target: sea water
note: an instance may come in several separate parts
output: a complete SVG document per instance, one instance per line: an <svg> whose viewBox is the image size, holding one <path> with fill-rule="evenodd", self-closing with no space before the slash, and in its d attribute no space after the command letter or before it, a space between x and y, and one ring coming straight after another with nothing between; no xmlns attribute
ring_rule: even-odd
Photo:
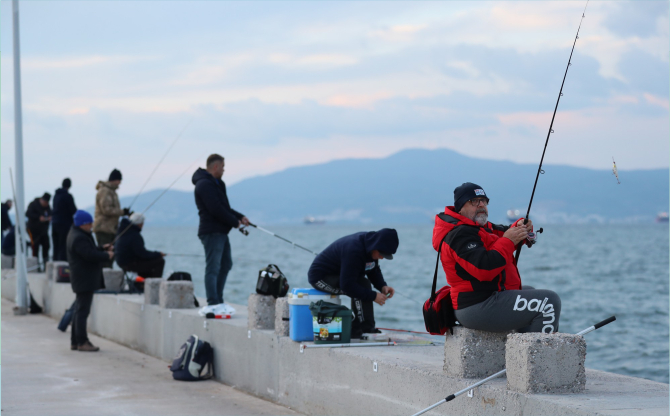
<svg viewBox="0 0 670 416"><path fill-rule="evenodd" d="M560 332L574 333L615 314L617 321L587 336L586 367L668 383L669 349L669 232L667 224L626 225L581 225L546 225L535 247L522 249L519 266L523 283L539 288L552 289L560 295L562 302ZM400 246L393 260L381 260L380 265L387 283L396 289L396 296L382 307L375 305L377 327L425 331L421 306L430 293L437 254L432 246L432 225L396 226L399 236ZM230 232L233 266L226 283L224 297L226 302L245 304L250 293L254 292L259 269L273 263L287 275L291 288L308 287L307 272L314 255L304 251L259 230L250 228L248 237L234 229ZM143 232L147 248L170 253L166 258L165 277L172 271L188 271L193 277L196 294L204 297L204 250L197 236L197 227L152 227L148 223ZM393 226L344 225L264 226L270 231L317 252L339 237L356 232ZM447 283L441 265L438 274L438 288Z"/></svg>

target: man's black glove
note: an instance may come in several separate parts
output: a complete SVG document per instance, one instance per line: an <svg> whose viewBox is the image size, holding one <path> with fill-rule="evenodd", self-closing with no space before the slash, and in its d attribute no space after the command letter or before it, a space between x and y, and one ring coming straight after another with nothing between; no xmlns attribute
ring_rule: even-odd
<svg viewBox="0 0 670 416"><path fill-rule="evenodd" d="M130 216L132 213L129 208L123 208L123 215L126 216Z"/></svg>

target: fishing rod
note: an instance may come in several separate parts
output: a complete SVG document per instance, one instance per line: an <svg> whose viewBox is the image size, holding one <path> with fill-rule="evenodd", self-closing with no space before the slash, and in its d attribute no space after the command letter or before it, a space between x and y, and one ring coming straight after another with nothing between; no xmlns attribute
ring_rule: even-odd
<svg viewBox="0 0 670 416"><path fill-rule="evenodd" d="M493 379L503 375L508 371L504 369L478 382L467 387L466 388L448 396L444 399L428 407L413 415L414 416L418 416L429 411L438 406L446 402L450 401L454 399L460 395ZM585 335L606 325L616 320L616 316L612 316L604 320L575 334L576 335Z"/></svg>
<svg viewBox="0 0 670 416"><path fill-rule="evenodd" d="M18 234L19 238L21 253L24 253L25 248L25 244L23 236L23 230L25 226L25 219L22 218L22 214L17 203L16 196L16 192L14 183L13 172L10 167L10 177L12 188L14 205L15 207L17 223L15 226L15 232Z"/></svg>
<svg viewBox="0 0 670 416"><path fill-rule="evenodd" d="M252 223L249 223L248 225L258 229L266 233L282 240L294 246L304 250L316 256L319 254L315 252L295 243L270 231L262 227L256 225ZM243 227L239 230L246 235Z"/></svg>
<svg viewBox="0 0 670 416"><path fill-rule="evenodd" d="M551 134L554 133L553 125L560 99L563 95L562 92L569 67L572 65L571 60L582 23L585 16L585 11L588 5L588 0L587 1L578 28L566 68L561 86L555 107L552 117L541 158L531 196L526 216L524 220L524 225L528 223L529 216L538 180L540 174L546 173L542 169L543 162L545 155L549 139ZM520 244L516 251L514 263L517 264L523 244Z"/></svg>
<svg viewBox="0 0 670 416"><path fill-rule="evenodd" d="M137 194L128 207L129 211L145 187L153 176L164 160L165 158L174 146L183 133L193 120L192 118L180 132L159 161L147 179L142 186Z"/></svg>
<svg viewBox="0 0 670 416"><path fill-rule="evenodd" d="M180 175L149 204L140 214L141 216L145 213L173 186L174 186L179 179L191 169L203 156L199 156L196 160L183 171ZM122 232L118 234L110 244L112 245L133 225L131 221L130 223Z"/></svg>

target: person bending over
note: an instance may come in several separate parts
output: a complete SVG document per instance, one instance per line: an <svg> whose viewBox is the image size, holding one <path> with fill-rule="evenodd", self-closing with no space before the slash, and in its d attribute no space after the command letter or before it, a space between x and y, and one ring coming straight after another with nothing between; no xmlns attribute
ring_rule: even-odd
<svg viewBox="0 0 670 416"><path fill-rule="evenodd" d="M145 278L154 277L162 277L165 264L164 256L167 254L157 251L150 251L146 250L144 240L141 234L145 219L143 215L139 213L133 213L129 219L123 218L120 223L118 234L119 236L115 244L115 258L117 263L122 270L135 272L140 276Z"/></svg>
<svg viewBox="0 0 670 416"><path fill-rule="evenodd" d="M530 220L524 226L523 219L518 220L510 226L498 225L488 222L488 207L489 199L481 186L468 182L454 189L454 206L446 207L445 212L437 215L433 232L433 247L440 252L441 259L451 291L452 302L458 322L466 328L495 332L509 331L550 333L558 331L561 306L560 296L550 290L541 290L522 284L513 256L516 247L522 243L531 244L527 239L533 228Z"/></svg>
<svg viewBox="0 0 670 416"><path fill-rule="evenodd" d="M351 306L356 318L352 323L351 338L361 338L363 333L379 333L375 326L373 301L380 305L384 305L387 299L392 297L396 291L385 282L379 264L380 259L392 259L397 250L399 242L396 230L387 228L374 232L361 232L342 237L331 244L316 257L310 267L308 274L308 281L314 288L331 294L351 296ZM372 290L373 285L379 292Z"/></svg>

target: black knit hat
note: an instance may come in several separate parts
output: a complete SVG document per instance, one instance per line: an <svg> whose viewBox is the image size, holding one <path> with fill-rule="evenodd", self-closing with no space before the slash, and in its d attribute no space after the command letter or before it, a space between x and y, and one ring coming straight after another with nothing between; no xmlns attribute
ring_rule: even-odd
<svg viewBox="0 0 670 416"><path fill-rule="evenodd" d="M40 198L48 202L50 201L51 195L47 192L45 192L43 196Z"/></svg>
<svg viewBox="0 0 670 416"><path fill-rule="evenodd" d="M70 178L65 178L62 183L62 187L64 188L68 188L68 190L71 186L71 182Z"/></svg>
<svg viewBox="0 0 670 416"><path fill-rule="evenodd" d="M122 180L122 175L120 171L116 169L115 169L110 173L109 177L109 181L120 180Z"/></svg>
<svg viewBox="0 0 670 416"><path fill-rule="evenodd" d="M454 202L455 212L460 212L460 211L465 203L473 198L482 197L486 198L488 203L489 200L481 186L475 184L473 183L467 182L454 189Z"/></svg>

